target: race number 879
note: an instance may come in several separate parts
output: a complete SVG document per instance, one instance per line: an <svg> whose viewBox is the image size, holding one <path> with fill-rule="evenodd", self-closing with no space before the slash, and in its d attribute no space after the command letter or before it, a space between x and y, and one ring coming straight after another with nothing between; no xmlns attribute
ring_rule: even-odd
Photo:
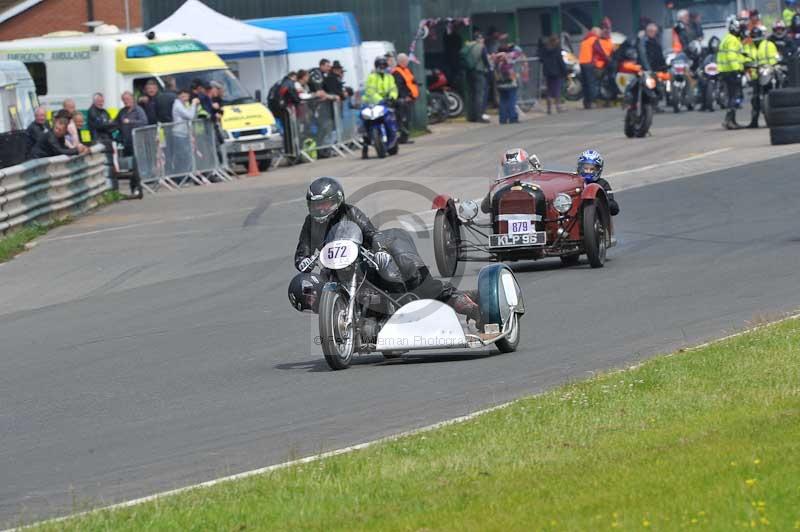
<svg viewBox="0 0 800 532"><path fill-rule="evenodd" d="M510 229L509 234L531 233L530 220L521 220L519 221L509 221Z"/></svg>

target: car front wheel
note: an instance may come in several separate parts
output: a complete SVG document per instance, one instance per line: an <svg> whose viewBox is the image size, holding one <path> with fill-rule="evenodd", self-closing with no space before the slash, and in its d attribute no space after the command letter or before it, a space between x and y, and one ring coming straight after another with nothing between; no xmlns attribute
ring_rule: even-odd
<svg viewBox="0 0 800 532"><path fill-rule="evenodd" d="M583 218L582 223L584 247L589 263L593 269L603 267L606 257L608 234L608 218L604 204L596 201L585 204L583 211Z"/></svg>

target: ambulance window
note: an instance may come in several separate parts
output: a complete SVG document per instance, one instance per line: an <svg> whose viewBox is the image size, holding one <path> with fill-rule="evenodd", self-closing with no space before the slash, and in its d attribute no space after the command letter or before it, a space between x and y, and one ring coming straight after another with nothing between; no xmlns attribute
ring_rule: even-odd
<svg viewBox="0 0 800 532"><path fill-rule="evenodd" d="M34 62L25 64L34 82L36 89L36 95L46 95L48 91L46 66L44 62Z"/></svg>
<svg viewBox="0 0 800 532"><path fill-rule="evenodd" d="M133 90L134 96L137 101L145 93L144 88L147 82L151 80L156 80L157 83L159 81L155 78L151 76L150 77L134 79L133 84ZM159 84L159 90L161 90L160 83Z"/></svg>

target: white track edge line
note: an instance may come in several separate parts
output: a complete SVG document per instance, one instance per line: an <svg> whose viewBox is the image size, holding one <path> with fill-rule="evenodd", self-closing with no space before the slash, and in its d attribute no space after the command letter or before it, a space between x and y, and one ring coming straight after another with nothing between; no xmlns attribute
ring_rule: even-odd
<svg viewBox="0 0 800 532"><path fill-rule="evenodd" d="M484 409L429 425L369 441L301 458L195 484L90 510L9 529L0 532L17 532L36 526L60 522L110 510L125 508L198 489L212 487L219 484L242 479L274 471L318 461L328 458L368 448L378 444L391 442L406 437L424 433L448 426L463 423L483 415L506 408L522 400L548 393L544 391L539 393L525 396ZM777 320L757 325L726 336L677 350L660 356L668 357L694 351L789 321L800 319L800 310L796 310ZM616 371L602 371L603 374L623 373L637 369L655 357L649 357L647 360Z"/></svg>

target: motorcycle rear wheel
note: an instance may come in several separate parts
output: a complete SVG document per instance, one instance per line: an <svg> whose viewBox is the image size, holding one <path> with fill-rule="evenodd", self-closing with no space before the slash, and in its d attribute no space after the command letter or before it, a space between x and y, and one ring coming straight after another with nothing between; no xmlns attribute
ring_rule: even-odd
<svg viewBox="0 0 800 532"><path fill-rule="evenodd" d="M320 342L326 362L332 370L340 370L347 369L351 364L353 356L356 350L355 345L355 330L352 318L349 327L346 325L347 321L348 297L340 290L333 291L328 290L322 292L319 307L319 320Z"/></svg>

